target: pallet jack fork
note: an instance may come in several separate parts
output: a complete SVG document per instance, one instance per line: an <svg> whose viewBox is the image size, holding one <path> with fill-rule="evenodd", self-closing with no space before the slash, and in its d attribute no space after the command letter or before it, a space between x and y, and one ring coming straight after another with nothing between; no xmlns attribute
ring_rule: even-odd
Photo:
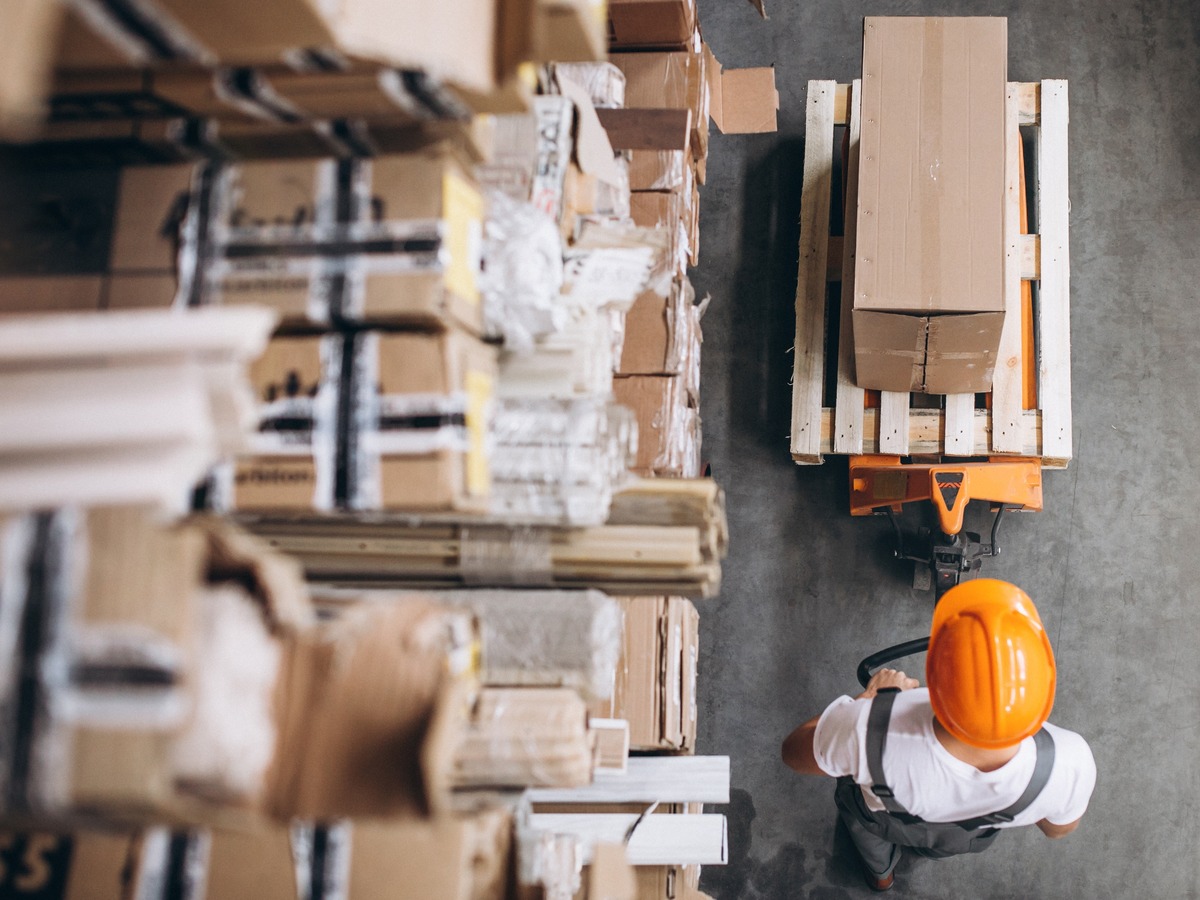
<svg viewBox="0 0 1200 900"><path fill-rule="evenodd" d="M850 459L851 515L888 515L896 537L895 557L928 565L933 578L936 600L960 581L964 574L979 572L984 558L999 555L998 532L1005 510L1042 510L1041 459L1031 458L994 457L977 462L903 463L900 456L855 456ZM928 549L921 555L908 553L896 516L907 502L931 500L937 513L941 534L930 538ZM989 543L983 543L978 533L963 532L965 509L971 500L990 501L995 514Z"/></svg>

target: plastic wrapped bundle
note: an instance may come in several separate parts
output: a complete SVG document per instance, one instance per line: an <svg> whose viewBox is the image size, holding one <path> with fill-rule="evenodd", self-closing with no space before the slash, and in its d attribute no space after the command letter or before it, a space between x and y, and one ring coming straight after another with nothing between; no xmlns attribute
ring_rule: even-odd
<svg viewBox="0 0 1200 900"><path fill-rule="evenodd" d="M540 688L487 688L480 692L454 761L453 782L459 788L579 786L591 782L592 754L587 728L587 708L579 694L572 689Z"/></svg>
<svg viewBox="0 0 1200 900"><path fill-rule="evenodd" d="M637 447L637 424L630 410L596 396L562 400L533 398L500 400L493 418L493 449L491 510L494 515L525 522L551 522L575 525L598 525L605 521L614 491L624 484Z"/></svg>
<svg viewBox="0 0 1200 900"><path fill-rule="evenodd" d="M568 310L560 295L563 279L562 245L555 223L543 212L530 204L514 200L497 191L488 195L489 209L485 227L484 268L482 283L485 329L489 336L501 338L509 349L521 351L530 348L536 338L561 330L567 322Z"/></svg>
<svg viewBox="0 0 1200 900"><path fill-rule="evenodd" d="M482 645L481 681L490 686L572 687L591 699L605 699L611 696L623 633L623 616L618 603L599 591L501 590L448 591L434 595L437 602L469 609L479 619Z"/></svg>
<svg viewBox="0 0 1200 900"><path fill-rule="evenodd" d="M538 340L528 353L502 352L496 396L503 398L519 397L568 398L584 395L607 395L611 392L614 362L613 337L613 319L606 311L586 306L575 310L569 323L562 330Z"/></svg>
<svg viewBox="0 0 1200 900"><path fill-rule="evenodd" d="M615 65L609 62L592 62L570 63L557 62L552 65L555 78L559 80L566 78L574 82L584 89L596 108L623 108L625 104L625 93L626 81L624 73Z"/></svg>

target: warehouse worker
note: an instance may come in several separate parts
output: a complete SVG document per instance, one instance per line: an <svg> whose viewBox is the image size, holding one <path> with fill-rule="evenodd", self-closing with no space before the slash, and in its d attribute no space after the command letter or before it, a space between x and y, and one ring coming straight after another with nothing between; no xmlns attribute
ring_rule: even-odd
<svg viewBox="0 0 1200 900"><path fill-rule="evenodd" d="M1052 649L1037 612L1029 597L1016 586L992 579L976 579L949 590L935 608L926 665L927 689L900 671L881 669L857 698L843 696L789 735L783 744L783 761L799 773L836 776L835 803L861 857L869 886L878 891L891 889L902 846L930 859L985 850L1002 829L1034 824L1051 839L1073 832L1087 807L1097 777L1092 753L1081 735L1046 723L1054 700L1056 672Z"/></svg>

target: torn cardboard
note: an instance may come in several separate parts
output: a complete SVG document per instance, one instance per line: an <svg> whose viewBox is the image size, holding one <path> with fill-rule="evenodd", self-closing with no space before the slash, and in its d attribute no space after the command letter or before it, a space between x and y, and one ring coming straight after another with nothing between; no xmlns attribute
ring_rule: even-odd
<svg viewBox="0 0 1200 900"><path fill-rule="evenodd" d="M1004 208L1006 56L1006 20L1001 18L870 18L865 19L863 102L856 265L853 300L857 384L870 389L937 393L988 392L1004 316Z"/></svg>

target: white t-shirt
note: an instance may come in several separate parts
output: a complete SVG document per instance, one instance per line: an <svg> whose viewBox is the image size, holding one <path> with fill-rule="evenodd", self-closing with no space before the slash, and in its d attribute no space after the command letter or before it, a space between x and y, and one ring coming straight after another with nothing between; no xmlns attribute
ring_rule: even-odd
<svg viewBox="0 0 1200 900"><path fill-rule="evenodd" d="M997 812L1015 803L1029 783L1037 757L1033 737L1023 741L1015 757L999 769L985 773L951 755L936 738L927 687L901 691L895 699L883 761L884 776L894 795L907 811L929 822L955 822ZM1079 734L1048 724L1044 726L1054 739L1056 756L1049 781L1033 803L1003 828L1033 824L1044 818L1057 825L1068 825L1083 816L1095 784L1096 768L1090 748ZM815 762L830 776L851 776L862 788L868 808L881 812L885 808L869 787L873 782L867 761L866 740L870 701L841 696L822 713L814 735Z"/></svg>

